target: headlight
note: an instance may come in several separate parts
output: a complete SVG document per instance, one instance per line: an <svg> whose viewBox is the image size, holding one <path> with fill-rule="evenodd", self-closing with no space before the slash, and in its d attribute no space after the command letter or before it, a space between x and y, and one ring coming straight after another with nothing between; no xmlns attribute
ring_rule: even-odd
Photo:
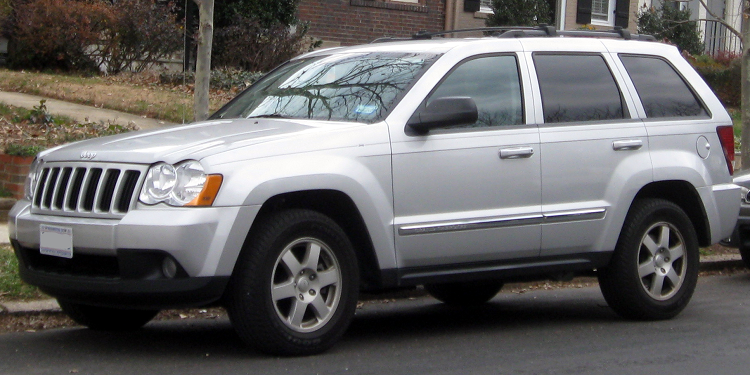
<svg viewBox="0 0 750 375"><path fill-rule="evenodd" d="M742 203L746 204L750 204L750 189L747 188L743 186L741 186L741 191Z"/></svg>
<svg viewBox="0 0 750 375"><path fill-rule="evenodd" d="M38 180L38 168L40 163L38 158L35 158L30 166L29 172L24 185L24 195L27 200L32 200L33 196Z"/></svg>
<svg viewBox="0 0 750 375"><path fill-rule="evenodd" d="M148 171L139 197L140 201L146 204L156 204L162 202L175 206L204 206L212 204L222 180L221 175L206 175L200 163L196 161L186 161L174 166L164 163L155 164Z"/></svg>

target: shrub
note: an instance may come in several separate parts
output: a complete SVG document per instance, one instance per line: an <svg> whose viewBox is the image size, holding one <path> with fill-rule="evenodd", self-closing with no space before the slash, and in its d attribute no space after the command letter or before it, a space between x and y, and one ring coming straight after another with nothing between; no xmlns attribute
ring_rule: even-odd
<svg viewBox="0 0 750 375"><path fill-rule="evenodd" d="M688 57L688 60L716 94L725 106L730 107L739 107L741 102L741 77L740 60L739 56L730 54L719 54L716 59L706 55L702 55L695 57Z"/></svg>
<svg viewBox="0 0 750 375"><path fill-rule="evenodd" d="M307 31L307 25L297 25L296 32L292 32L289 27L281 23L277 23L265 28L258 19L236 16L231 26L219 28L215 31L212 56L212 64L216 67L233 67L248 71L269 71L283 62L318 45L305 36Z"/></svg>
<svg viewBox="0 0 750 375"><path fill-rule="evenodd" d="M97 43L100 36L113 21L113 15L110 10L104 3L97 1L33 0L17 7L12 31L13 49L9 56L10 67L39 69L52 68L67 70L91 71L96 70L97 64L87 51L88 47Z"/></svg>
<svg viewBox="0 0 750 375"><path fill-rule="evenodd" d="M10 54L10 66L16 68L49 69L116 73L128 69L139 71L181 48L181 32L172 14L173 4L159 5L153 0L120 0L111 3L103 0L72 1L68 0L32 0L27 3L19 3L12 32L14 49Z"/></svg>
<svg viewBox="0 0 750 375"><path fill-rule="evenodd" d="M694 55L703 54L704 48L696 22L690 20L691 13L689 9L682 10L675 8L673 2L663 2L660 8L642 8L637 17L637 25L638 33L652 35L659 40L664 40L675 45L682 51L686 51Z"/></svg>
<svg viewBox="0 0 750 375"><path fill-rule="evenodd" d="M492 5L493 13L486 21L486 26L532 26L544 23L550 23L551 18L550 16L551 10L547 0L492 0Z"/></svg>
<svg viewBox="0 0 750 375"><path fill-rule="evenodd" d="M177 51L182 48L182 31L176 22L173 13L175 6L171 3L161 5L152 0L119 0L110 6L114 17L112 25L107 29L103 39L96 49L98 59L109 74L115 74L125 70L140 71Z"/></svg>
<svg viewBox="0 0 750 375"><path fill-rule="evenodd" d="M248 18L255 18L266 28L278 23L289 26L297 24L298 20L296 16L299 0L219 0L215 2L215 23L216 27L225 27L233 24L237 16Z"/></svg>

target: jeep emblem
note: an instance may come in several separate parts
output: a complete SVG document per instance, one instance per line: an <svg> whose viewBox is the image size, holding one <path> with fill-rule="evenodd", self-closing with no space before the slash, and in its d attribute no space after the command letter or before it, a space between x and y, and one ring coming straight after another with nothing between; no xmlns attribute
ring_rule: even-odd
<svg viewBox="0 0 750 375"><path fill-rule="evenodd" d="M91 160L96 157L97 153L96 152L88 151L82 151L79 158L87 160Z"/></svg>

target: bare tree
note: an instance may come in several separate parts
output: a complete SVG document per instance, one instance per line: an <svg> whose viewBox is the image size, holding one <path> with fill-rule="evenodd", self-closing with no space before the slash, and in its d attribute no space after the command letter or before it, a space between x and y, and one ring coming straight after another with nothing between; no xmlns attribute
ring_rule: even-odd
<svg viewBox="0 0 750 375"><path fill-rule="evenodd" d="M199 35L197 45L196 67L195 80L194 103L194 116L196 121L201 121L207 119L209 115L209 95L211 67L211 54L213 35L213 26L214 0L194 0L199 7Z"/></svg>
<svg viewBox="0 0 750 375"><path fill-rule="evenodd" d="M742 131L741 164L743 169L750 168L750 74L748 71L750 68L750 0L744 0L742 4L742 28L742 35L741 39L742 43L741 70L741 111Z"/></svg>

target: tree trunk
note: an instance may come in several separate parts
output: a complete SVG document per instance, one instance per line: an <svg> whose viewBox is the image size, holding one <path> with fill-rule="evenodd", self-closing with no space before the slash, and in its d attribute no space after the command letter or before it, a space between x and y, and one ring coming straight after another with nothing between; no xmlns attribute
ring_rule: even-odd
<svg viewBox="0 0 750 375"><path fill-rule="evenodd" d="M741 163L742 169L750 169L750 0L743 1L742 28L742 45L741 68L741 121L742 125L741 150Z"/></svg>
<svg viewBox="0 0 750 375"><path fill-rule="evenodd" d="M196 121L202 121L208 118L209 114L209 98L211 55L213 32L213 24L214 0L194 0L199 7L199 35L197 48L194 97L194 116Z"/></svg>

